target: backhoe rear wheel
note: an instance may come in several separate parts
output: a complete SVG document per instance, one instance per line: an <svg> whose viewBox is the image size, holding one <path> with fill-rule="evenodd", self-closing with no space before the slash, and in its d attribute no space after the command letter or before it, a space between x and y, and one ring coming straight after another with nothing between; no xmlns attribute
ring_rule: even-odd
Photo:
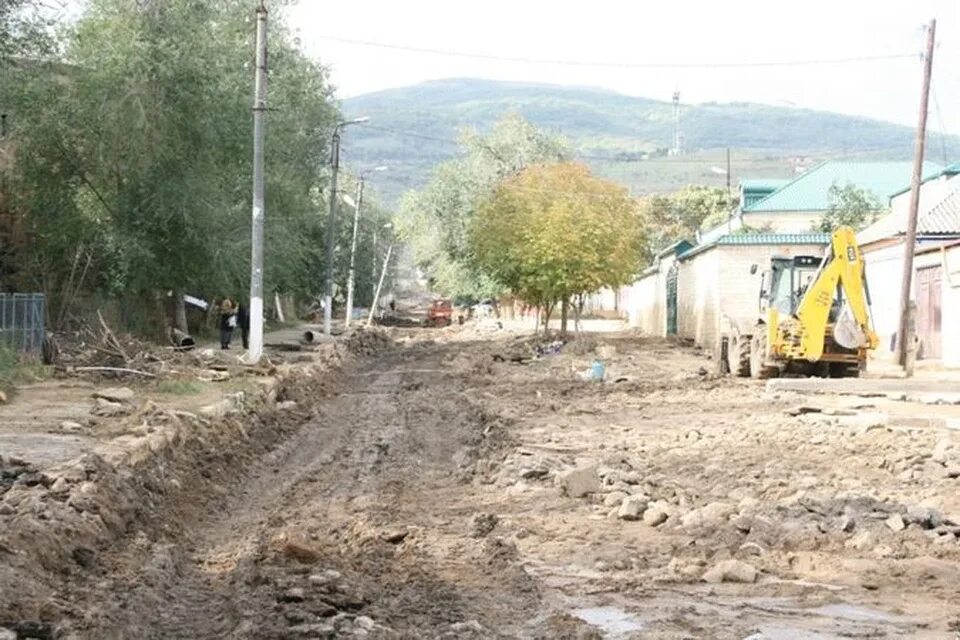
<svg viewBox="0 0 960 640"><path fill-rule="evenodd" d="M750 345L749 360L750 376L755 379L766 379L778 376L780 372L779 368L774 365L769 365L766 358L767 344L766 336L765 332L761 331L752 337Z"/></svg>
<svg viewBox="0 0 960 640"><path fill-rule="evenodd" d="M729 338L727 349L728 366L731 374L740 377L750 377L750 338L747 336L737 335Z"/></svg>

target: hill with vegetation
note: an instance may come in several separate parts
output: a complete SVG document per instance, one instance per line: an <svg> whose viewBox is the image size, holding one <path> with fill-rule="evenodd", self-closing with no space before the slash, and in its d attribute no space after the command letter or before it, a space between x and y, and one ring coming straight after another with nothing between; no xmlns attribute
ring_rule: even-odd
<svg viewBox="0 0 960 640"><path fill-rule="evenodd" d="M670 102L628 96L602 89L468 79L447 79L366 94L345 100L342 106L347 117L369 116L369 124L348 129L343 156L364 169L384 164L390 169L376 177L377 189L391 202L408 189L424 185L433 166L459 152L455 141L464 129L487 130L504 113L516 111L538 127L568 136L578 156L599 174L629 185L635 194L671 191L688 184L725 185L726 148L731 150L731 184L745 177L787 177L817 161L828 158L907 159L913 155L914 132L911 128L871 119L812 110L740 102L682 105L681 115L685 154L667 156L673 134L673 106ZM942 161L953 157L960 151L960 137L935 135L928 146L931 159Z"/></svg>

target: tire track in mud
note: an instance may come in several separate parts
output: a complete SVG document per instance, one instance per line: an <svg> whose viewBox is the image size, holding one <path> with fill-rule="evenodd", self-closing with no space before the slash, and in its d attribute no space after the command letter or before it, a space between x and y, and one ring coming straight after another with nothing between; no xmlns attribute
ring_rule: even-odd
<svg viewBox="0 0 960 640"><path fill-rule="evenodd" d="M466 373L445 366L457 347L426 344L389 352L345 376L340 388L347 390L320 402L316 416L276 448L209 495L204 495L133 535L123 549L101 555L100 574L93 584L76 585L85 592L64 637L133 638L444 637L513 637L539 607L538 585L515 563L516 549L498 539L472 539L465 534L470 512L459 512L455 501L481 452L486 457L508 443L499 417L486 412L470 395ZM452 546L436 548L439 539Z"/></svg>

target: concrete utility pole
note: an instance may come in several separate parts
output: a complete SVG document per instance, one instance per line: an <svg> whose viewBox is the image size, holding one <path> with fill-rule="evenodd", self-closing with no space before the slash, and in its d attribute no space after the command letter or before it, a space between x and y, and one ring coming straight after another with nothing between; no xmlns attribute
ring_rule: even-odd
<svg viewBox="0 0 960 640"><path fill-rule="evenodd" d="M923 168L929 96L932 72L932 61L935 42L936 21L934 18L928 27L926 52L924 57L923 78L919 118L916 136L914 162L907 224L904 248L903 269L900 305L900 318L898 336L898 358L908 376L913 374L912 360L908 356L912 344L913 336L910 305L917 222Z"/></svg>
<svg viewBox="0 0 960 640"><path fill-rule="evenodd" d="M324 334L330 336L332 329L332 311L334 259L336 224L337 183L339 167L340 139L340 130L345 126L369 121L368 117L364 117L336 124L332 135L331 154L331 186L329 198L329 208L328 223L326 232L324 310Z"/></svg>
<svg viewBox="0 0 960 640"><path fill-rule="evenodd" d="M367 321L367 327L371 326L372 324L386 274L393 249L393 244L390 244L387 251L377 287L374 296Z"/></svg>
<svg viewBox="0 0 960 640"><path fill-rule="evenodd" d="M254 113L253 201L252 212L252 239L249 320L250 321L248 363L257 364L262 356L263 344L263 255L265 202L264 171L264 148L265 118L267 107L267 11L262 0L257 12L256 51L256 65Z"/></svg>
<svg viewBox="0 0 960 640"><path fill-rule="evenodd" d="M355 264L357 240L360 215L362 204L364 185L364 177L361 175L358 180L355 206L349 266L347 286L347 294L345 318L345 327L349 326L352 318L354 295L355 271Z"/></svg>

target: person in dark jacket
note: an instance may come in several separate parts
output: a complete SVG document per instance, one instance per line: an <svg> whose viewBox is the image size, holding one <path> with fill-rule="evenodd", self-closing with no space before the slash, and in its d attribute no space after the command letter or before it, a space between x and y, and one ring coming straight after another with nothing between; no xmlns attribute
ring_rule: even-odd
<svg viewBox="0 0 960 640"><path fill-rule="evenodd" d="M249 349L249 340L250 320L249 311L246 305L240 302L237 309L237 324L241 331L242 344L244 349Z"/></svg>
<svg viewBox="0 0 960 640"><path fill-rule="evenodd" d="M220 320L219 324L221 349L225 350L229 349L230 342L231 342L233 330L237 323L237 310L232 300L227 298L222 301L220 309Z"/></svg>

